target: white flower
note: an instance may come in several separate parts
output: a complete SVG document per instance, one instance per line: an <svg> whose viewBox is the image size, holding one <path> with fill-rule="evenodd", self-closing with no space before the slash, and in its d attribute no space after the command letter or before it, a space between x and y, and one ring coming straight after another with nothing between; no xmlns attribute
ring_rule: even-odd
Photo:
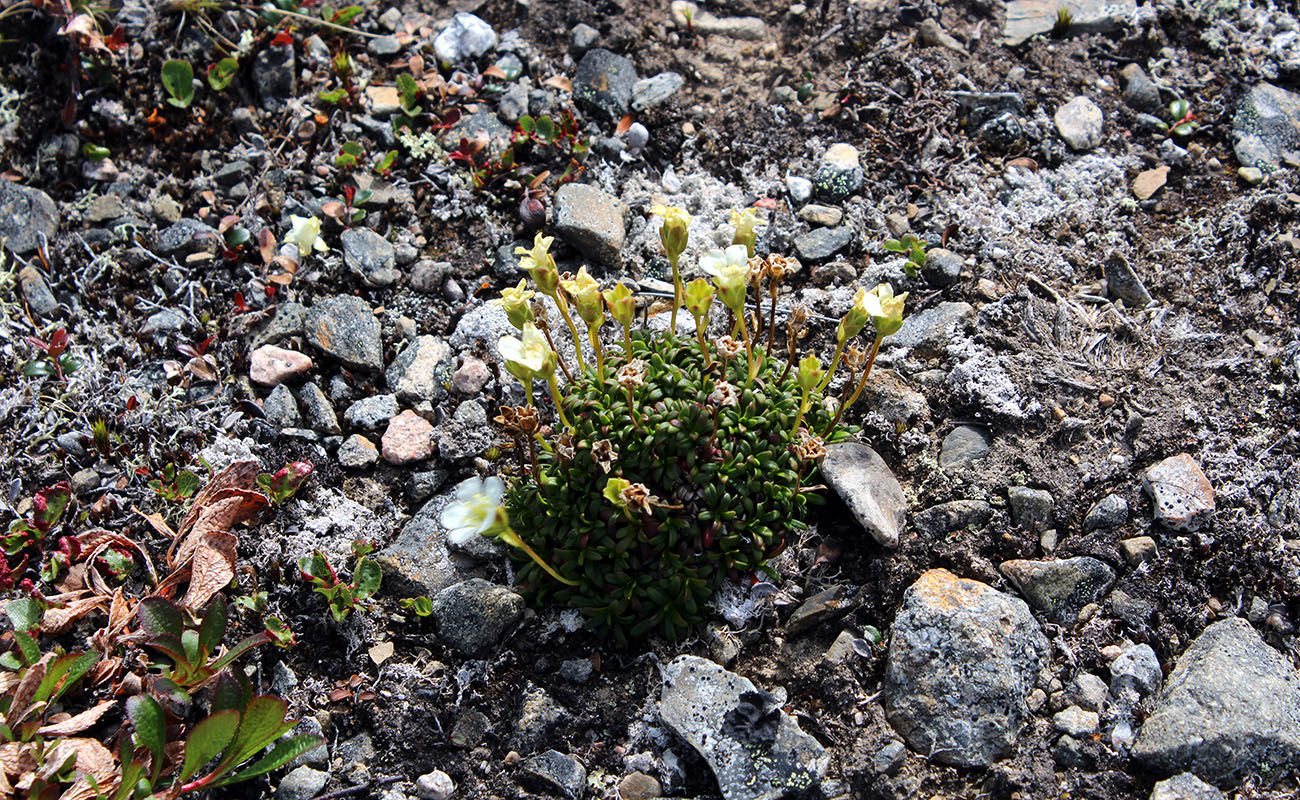
<svg viewBox="0 0 1300 800"><path fill-rule="evenodd" d="M291 215L291 229L286 237L286 241L293 243L297 246L299 253L305 255L313 249L324 253L330 249L320 237L321 227L321 221L315 217L302 217Z"/></svg>
<svg viewBox="0 0 1300 800"><path fill-rule="evenodd" d="M440 523L447 529L449 541L459 545L464 545L477 535L484 535L496 525L504 491L504 484L500 478L494 477L483 480L477 477L469 477L456 486L456 500L444 508L440 516Z"/></svg>
<svg viewBox="0 0 1300 800"><path fill-rule="evenodd" d="M748 271L748 254L745 245L732 245L723 250L712 250L703 255L700 259L700 266L702 271L714 277L722 288L722 284L733 285L737 283L743 284Z"/></svg>

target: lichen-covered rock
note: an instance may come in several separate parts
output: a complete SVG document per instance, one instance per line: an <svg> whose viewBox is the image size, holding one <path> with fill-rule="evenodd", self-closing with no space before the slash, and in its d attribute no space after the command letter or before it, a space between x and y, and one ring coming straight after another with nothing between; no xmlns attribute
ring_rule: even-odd
<svg viewBox="0 0 1300 800"><path fill-rule="evenodd" d="M882 695L888 719L915 751L941 762L964 767L987 766L1009 754L1020 730L1031 715L1026 699L1036 685L1039 670L1049 657L1049 643L1024 602L979 582L958 577L941 568L925 572L907 591L893 626Z"/></svg>
<svg viewBox="0 0 1300 800"><path fill-rule="evenodd" d="M809 796L822 782L829 764L829 756L818 740L803 732L772 695L755 687L751 681L703 658L683 654L664 667L659 713L661 719L696 749L712 769L725 800L773 800Z"/></svg>

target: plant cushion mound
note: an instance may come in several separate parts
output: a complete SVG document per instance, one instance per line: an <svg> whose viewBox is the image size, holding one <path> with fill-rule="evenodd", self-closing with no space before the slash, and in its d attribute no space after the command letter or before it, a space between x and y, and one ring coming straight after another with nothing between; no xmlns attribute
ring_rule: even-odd
<svg viewBox="0 0 1300 800"><path fill-rule="evenodd" d="M659 631L671 640L702 620L704 607L723 581L760 570L785 547L791 534L805 529L806 506L817 496L801 489L814 481L816 466L795 454L792 428L799 408L801 392L784 360L765 357L757 347L753 356L762 362L750 387L744 351L724 361L711 345L712 365L706 368L697 344L689 339L643 335L633 338L633 357L646 363L645 382L631 390L633 406L629 408L628 391L615 378L627 355L611 350L603 382L590 367L566 389L565 407L575 431L541 455L540 480L517 480L506 493L507 510L520 536L575 586L557 584L522 553L512 553L521 564L519 584L538 601L551 601L582 609L594 631L624 643ZM619 508L601 492L611 477L646 486L652 499L641 511ZM736 387L738 402L726 406L709 400L724 373L726 381ZM831 422L819 401L803 417L808 430L823 431ZM839 428L827 440L844 440L849 432Z"/></svg>

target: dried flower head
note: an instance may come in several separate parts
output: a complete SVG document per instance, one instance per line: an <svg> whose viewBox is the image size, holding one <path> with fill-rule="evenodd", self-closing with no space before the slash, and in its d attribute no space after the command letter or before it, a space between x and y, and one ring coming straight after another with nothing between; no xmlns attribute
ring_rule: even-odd
<svg viewBox="0 0 1300 800"><path fill-rule="evenodd" d="M601 468L604 473L608 474L617 458L612 443L609 439L604 439L594 442L592 445L591 455L596 464Z"/></svg>
<svg viewBox="0 0 1300 800"><path fill-rule="evenodd" d="M558 436L554 445L556 455L562 460L567 461L573 459L575 452L573 437L570 433L566 432Z"/></svg>
<svg viewBox="0 0 1300 800"><path fill-rule="evenodd" d="M801 461L812 462L826 455L825 441L820 437L812 434L805 428L800 427L798 434L797 441L790 446L792 451Z"/></svg>
<svg viewBox="0 0 1300 800"><path fill-rule="evenodd" d="M847 366L854 371L861 369L865 365L867 358L867 351L855 345L851 345L844 352L843 358Z"/></svg>
<svg viewBox="0 0 1300 800"><path fill-rule="evenodd" d="M539 428L539 420L536 407L524 406L501 406L499 415L493 419L509 434L513 436L531 436L536 433Z"/></svg>
<svg viewBox="0 0 1300 800"><path fill-rule="evenodd" d="M723 358L731 358L743 351L744 347L743 343L737 341L730 336L723 336L716 341L716 349Z"/></svg>
<svg viewBox="0 0 1300 800"><path fill-rule="evenodd" d="M644 384L646 376L646 365L643 359L635 359L620 367L616 374L617 382L626 389L633 389Z"/></svg>
<svg viewBox="0 0 1300 800"><path fill-rule="evenodd" d="M770 255L767 260L767 272L769 278L775 286L788 275L792 274L798 270L800 265L798 261L794 258L776 255Z"/></svg>
<svg viewBox="0 0 1300 800"><path fill-rule="evenodd" d="M717 384L708 398L709 403L718 407L737 406L739 399L739 393L735 386L728 382L722 381Z"/></svg>
<svg viewBox="0 0 1300 800"><path fill-rule="evenodd" d="M648 487L641 483L630 483L619 492L619 496L626 509L644 515L649 515L652 510L652 505L657 499L649 491Z"/></svg>

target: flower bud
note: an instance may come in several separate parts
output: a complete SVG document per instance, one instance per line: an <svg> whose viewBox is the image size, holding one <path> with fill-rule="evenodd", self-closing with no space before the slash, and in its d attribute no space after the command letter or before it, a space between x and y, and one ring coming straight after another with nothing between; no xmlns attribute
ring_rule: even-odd
<svg viewBox="0 0 1300 800"><path fill-rule="evenodd" d="M796 381L798 385L805 393L809 392L820 383L825 374L820 359L813 355L807 355L799 363L796 375Z"/></svg>
<svg viewBox="0 0 1300 800"><path fill-rule="evenodd" d="M865 289L859 289L853 299L853 305L841 320L837 329L837 342L841 345L858 334L871 318L871 309L868 308L866 298L868 294Z"/></svg>
<svg viewBox="0 0 1300 800"><path fill-rule="evenodd" d="M535 236L533 248L515 247L515 254L524 256L520 259L520 268L529 274L541 293L554 298L558 287L559 275L554 259L549 253L549 249L555 237L544 237L540 231Z"/></svg>
<svg viewBox="0 0 1300 800"><path fill-rule="evenodd" d="M736 229L733 239L733 245L745 245L747 257L752 257L754 253L757 235L755 229L758 221L752 209L734 210L731 213L731 223Z"/></svg>
<svg viewBox="0 0 1300 800"><path fill-rule="evenodd" d="M714 287L706 280L702 278L697 278L685 287L684 294L684 304L690 314L695 318L697 325L706 318L716 294Z"/></svg>
<svg viewBox="0 0 1300 800"><path fill-rule="evenodd" d="M522 331L525 323L533 321L534 316L528 300L535 296L534 292L525 288L526 282L522 278L516 287L503 290L501 297L490 302L504 309L511 324L517 329Z"/></svg>
<svg viewBox="0 0 1300 800"><path fill-rule="evenodd" d="M564 290L574 301L578 315L589 326L596 325L603 319L604 307L598 283L588 274L585 265L579 271L575 278L561 278L560 285Z"/></svg>
<svg viewBox="0 0 1300 800"><path fill-rule="evenodd" d="M601 293L612 317L617 323L625 328L630 327L635 317L635 302L633 293L620 281L612 290L606 290Z"/></svg>
<svg viewBox="0 0 1300 800"><path fill-rule="evenodd" d="M724 251L714 250L707 253L701 258L701 269L713 277L718 290L718 296L722 303L736 315L742 314L746 294L747 264L748 258L744 245L732 245Z"/></svg>
<svg viewBox="0 0 1300 800"><path fill-rule="evenodd" d="M660 230L661 241L670 260L675 261L686 249L689 237L688 229L692 219L690 214L680 208L669 206L657 205L651 208L651 213L663 218L663 223Z"/></svg>

